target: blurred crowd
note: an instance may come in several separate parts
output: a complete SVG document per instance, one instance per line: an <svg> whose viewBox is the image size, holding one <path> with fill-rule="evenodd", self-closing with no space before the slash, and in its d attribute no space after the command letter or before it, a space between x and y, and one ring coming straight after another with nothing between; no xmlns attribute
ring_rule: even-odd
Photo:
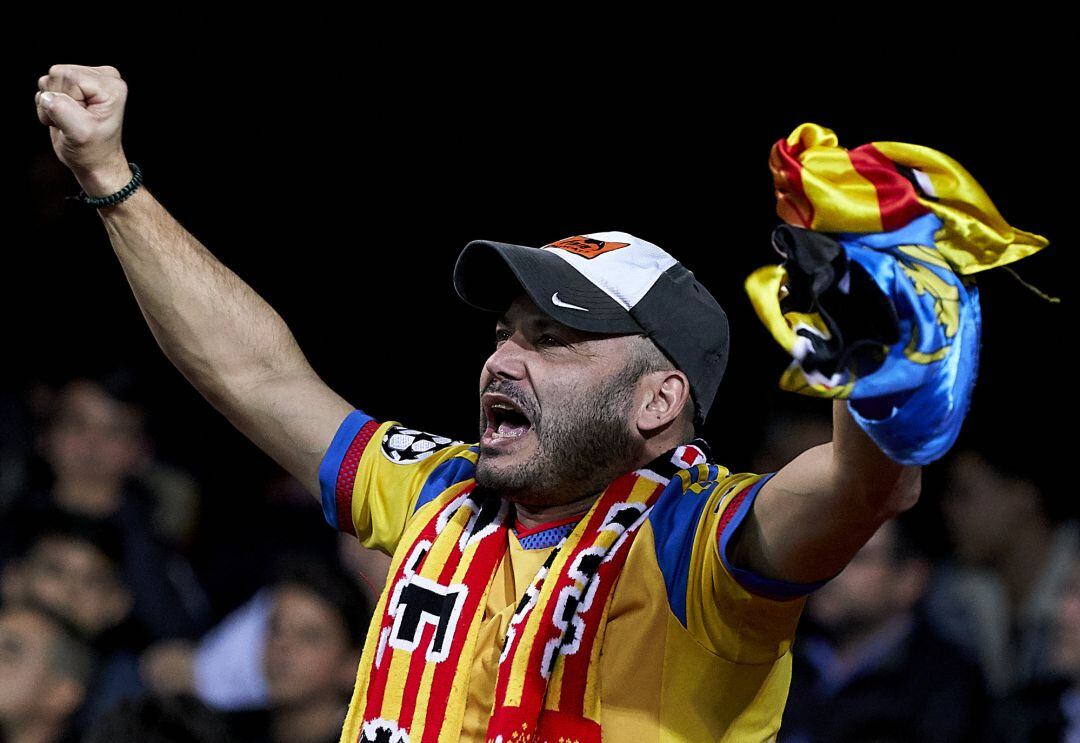
<svg viewBox="0 0 1080 743"><path fill-rule="evenodd" d="M383 586L388 559L322 527L317 538L303 528L275 529L276 522L317 524L320 508L296 483L283 479L265 484L267 509L240 529L268 530L268 549L260 555L193 561L192 551L205 524L197 480L156 456L145 419L152 404L130 372L119 369L0 398L0 743L60 741L264 741L302 743L338 740L372 609ZM947 458L926 471L924 495L917 507L888 523L865 545L846 569L809 598L793 648L793 679L779 739L782 743L940 741L1080 741L1080 531L1056 480L1049 450L1013 444L1020 438L1038 442L1037 431L997 431L984 422L972 424ZM830 439L829 420L776 413L763 435L751 471L774 472L801 451ZM229 584L253 588L230 602L217 595Z"/></svg>

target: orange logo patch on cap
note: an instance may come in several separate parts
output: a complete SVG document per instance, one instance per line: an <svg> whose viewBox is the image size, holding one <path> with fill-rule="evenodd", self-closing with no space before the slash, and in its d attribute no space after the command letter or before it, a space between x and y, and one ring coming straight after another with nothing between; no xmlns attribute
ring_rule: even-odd
<svg viewBox="0 0 1080 743"><path fill-rule="evenodd" d="M582 236L574 236L557 241L546 246L565 250L589 259L595 258L601 254L629 246L629 243L621 242L608 242Z"/></svg>

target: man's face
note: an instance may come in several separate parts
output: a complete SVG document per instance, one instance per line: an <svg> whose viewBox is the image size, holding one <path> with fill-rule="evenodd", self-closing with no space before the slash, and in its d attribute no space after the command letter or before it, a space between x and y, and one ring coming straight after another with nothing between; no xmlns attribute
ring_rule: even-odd
<svg viewBox="0 0 1080 743"><path fill-rule="evenodd" d="M78 380L64 388L59 395L55 419L45 439L45 455L58 478L75 478L94 481L117 481L130 474L136 468L145 449L140 415L136 409L111 398L95 384Z"/></svg>
<svg viewBox="0 0 1080 743"><path fill-rule="evenodd" d="M338 613L317 594L301 586L286 584L276 589L264 657L264 667L271 701L276 706L289 706L347 694L354 679L358 654L350 645L347 629Z"/></svg>
<svg viewBox="0 0 1080 743"><path fill-rule="evenodd" d="M131 596L121 580L114 565L93 544L60 536L46 536L36 543L24 559L13 565L5 572L3 590L5 598L16 602L27 601L42 605L74 624L86 637L93 638L120 623L130 610Z"/></svg>
<svg viewBox="0 0 1080 743"><path fill-rule="evenodd" d="M42 704L42 698L50 692L54 675L50 669L49 651L58 631L52 624L36 612L15 609L0 613L0 724L22 722L42 718L46 710Z"/></svg>
<svg viewBox="0 0 1080 743"><path fill-rule="evenodd" d="M513 303L496 325L496 348L483 367L480 379L480 448L476 476L479 485L498 491L507 499L531 505L554 505L574 501L597 491L613 479L636 466L645 446L633 422L636 381L626 363L632 358L634 336L611 336L574 330L549 318L524 294Z"/></svg>

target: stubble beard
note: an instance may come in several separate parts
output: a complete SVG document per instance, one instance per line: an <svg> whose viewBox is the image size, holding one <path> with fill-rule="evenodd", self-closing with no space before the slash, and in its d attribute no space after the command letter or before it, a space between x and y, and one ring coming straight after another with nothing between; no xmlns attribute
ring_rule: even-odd
<svg viewBox="0 0 1080 743"><path fill-rule="evenodd" d="M630 376L625 369L575 399L566 401L565 407L543 414L533 400L525 400L509 381L496 380L485 391L506 394L529 414L539 443L536 453L526 462L507 468L496 467L497 457L485 456L482 451L477 461L476 478L478 486L497 492L505 499L525 505L541 506L569 503L600 491L618 476L632 470L644 450L644 442L634 437L630 428L629 417L637 374ZM481 435L488 423L482 413L480 425Z"/></svg>

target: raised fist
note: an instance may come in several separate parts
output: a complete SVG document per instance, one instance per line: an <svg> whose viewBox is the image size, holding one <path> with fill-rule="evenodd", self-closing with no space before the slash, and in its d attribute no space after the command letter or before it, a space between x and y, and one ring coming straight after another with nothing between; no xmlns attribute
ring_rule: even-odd
<svg viewBox="0 0 1080 743"><path fill-rule="evenodd" d="M47 73L38 79L38 92L34 95L39 121L49 126L53 149L60 160L69 167L87 193L92 196L102 196L122 188L132 176L121 146L121 133L127 86L117 69L109 66L95 67L62 64L52 66Z"/></svg>

